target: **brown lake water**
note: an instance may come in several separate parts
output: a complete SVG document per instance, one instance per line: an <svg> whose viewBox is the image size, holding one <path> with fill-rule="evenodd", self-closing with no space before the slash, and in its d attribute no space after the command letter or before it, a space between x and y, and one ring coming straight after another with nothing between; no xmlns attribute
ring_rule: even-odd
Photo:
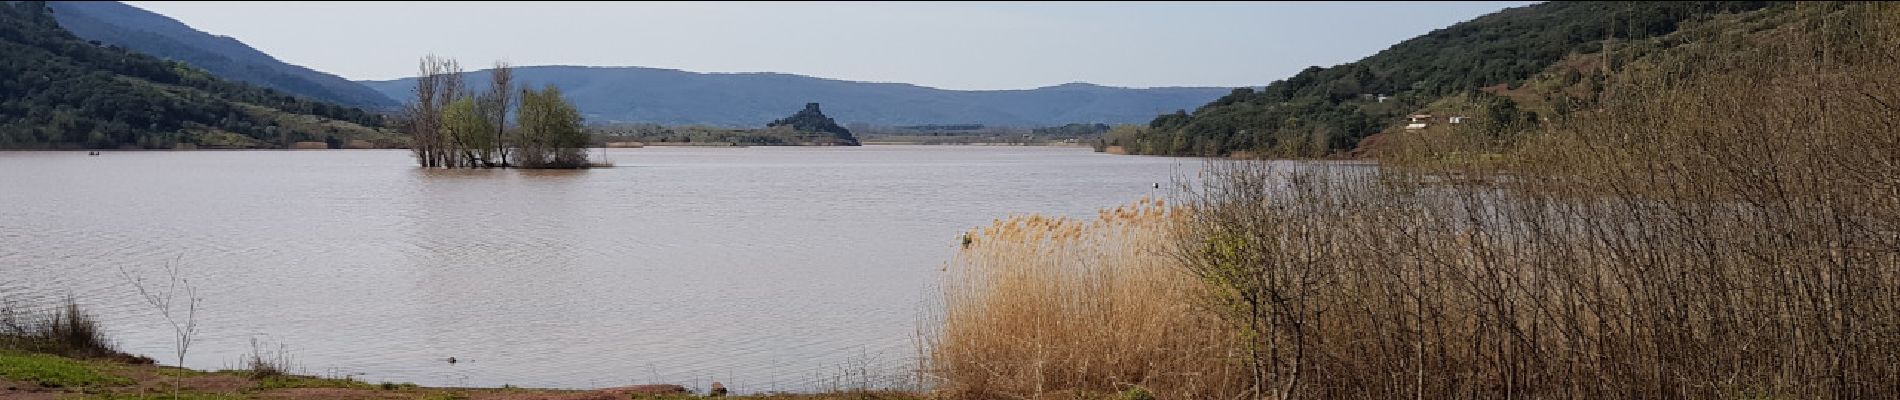
<svg viewBox="0 0 1900 400"><path fill-rule="evenodd" d="M406 151L205 151L191 152L0 152L0 296L29 305L70 294L99 314L123 349L172 363L170 329L134 294L120 269L155 277L173 259L201 290L200 331L185 364L211 370L236 366L254 338L282 346L307 373L429 385L592 388L642 383L676 383L701 387L716 380L742 391L817 389L859 368L896 374L914 365L917 335L944 265L955 253L960 232L1016 213L1084 216L1146 196L1200 167L1198 160L1106 155L1079 148L1031 147L871 146L851 148L658 148L606 150L605 157L620 167L585 171L446 171L417 169Z"/></svg>

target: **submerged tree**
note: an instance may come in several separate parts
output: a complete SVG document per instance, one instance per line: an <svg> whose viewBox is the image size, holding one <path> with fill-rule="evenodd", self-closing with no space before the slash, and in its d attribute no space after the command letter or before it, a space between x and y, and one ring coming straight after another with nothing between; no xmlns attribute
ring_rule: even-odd
<svg viewBox="0 0 1900 400"><path fill-rule="evenodd" d="M475 99L465 97L448 104L441 112L442 131L458 145L455 154L460 165L470 167L489 166L496 140L493 136L493 130L487 115Z"/></svg>
<svg viewBox="0 0 1900 400"><path fill-rule="evenodd" d="M492 154L498 166L509 166L509 151L506 138L507 119L514 90L512 86L512 66L504 61L498 61L490 72L490 84L489 91L483 95L478 103L485 118L491 121L492 134L489 138Z"/></svg>
<svg viewBox="0 0 1900 400"><path fill-rule="evenodd" d="M540 90L524 89L521 93L517 120L519 124L515 155L520 166L530 168L583 168L589 165L585 149L591 140L582 127L582 119L576 108L564 99L558 88L549 85Z"/></svg>
<svg viewBox="0 0 1900 400"><path fill-rule="evenodd" d="M452 168L463 166L455 155L457 147L455 139L448 134L443 122L443 111L448 105L461 96L464 91L461 87L461 70L458 61L427 55L420 60L414 101L406 106L403 112L403 124L412 138L411 148L420 166Z"/></svg>

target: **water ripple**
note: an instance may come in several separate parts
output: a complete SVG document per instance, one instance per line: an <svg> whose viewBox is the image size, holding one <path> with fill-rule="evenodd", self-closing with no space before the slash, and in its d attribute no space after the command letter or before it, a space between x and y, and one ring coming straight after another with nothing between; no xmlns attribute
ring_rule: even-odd
<svg viewBox="0 0 1900 400"><path fill-rule="evenodd" d="M607 152L620 168L580 172L432 171L414 169L403 151L270 152L115 152L99 158L60 152L0 152L0 267L0 295L18 302L48 301L71 292L101 315L126 349L156 357L170 354L168 331L119 275L120 267L153 277L166 262L177 260L202 288L202 333L186 364L200 368L228 368L246 351L253 336L285 345L307 372L428 385L594 387L661 382L703 386L717 379L740 391L815 389L834 383L864 365L881 374L899 374L912 363L918 311L959 233L1008 214L1037 212L1081 216L1149 194L1184 167L1179 159L1101 155L1074 148L893 147L858 148L618 149Z"/></svg>

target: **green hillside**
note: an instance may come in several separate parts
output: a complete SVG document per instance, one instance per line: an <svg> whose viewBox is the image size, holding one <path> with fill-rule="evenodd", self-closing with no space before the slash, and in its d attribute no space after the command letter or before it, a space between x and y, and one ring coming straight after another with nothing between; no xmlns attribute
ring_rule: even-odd
<svg viewBox="0 0 1900 400"><path fill-rule="evenodd" d="M1842 71L1816 72L1814 65L1773 67L1805 69L1771 79L1803 79L1802 85L1827 89L1810 89L1801 94L1814 96L1847 94L1855 100L1871 100L1885 106L1893 88L1881 85L1880 74L1856 69L1892 63L1889 38L1876 36L1884 22L1867 22L1898 15L1890 4L1862 2L1806 2L1784 3L1752 11L1720 14L1682 24L1674 33L1643 39L1613 41L1595 53L1570 55L1515 85L1495 85L1439 98L1415 110L1420 114L1472 116L1475 120L1461 125L1437 124L1421 129L1406 129L1395 124L1359 143L1354 155L1371 156L1396 164L1460 162L1461 155L1481 154L1501 159L1555 131L1612 115L1630 119L1633 112L1650 113L1682 106L1653 98L1689 88L1707 89L1708 81L1722 81L1741 71L1760 71L1774 65L1810 60ZM1762 78L1715 95L1740 99L1765 96L1770 84L1788 84ZM1712 114L1667 116L1669 123L1706 123ZM1891 109L1862 111L1855 118L1890 115ZM1765 126L1743 130L1752 135L1766 135ZM1757 120L1763 117L1733 116L1741 120Z"/></svg>
<svg viewBox="0 0 1900 400"><path fill-rule="evenodd" d="M1672 33L1689 21L1773 6L1773 2L1550 2L1500 11L1407 40L1362 60L1329 68L1313 67L1257 91L1244 87L1197 109L1158 116L1140 134L1116 136L1110 144L1135 154L1225 156L1239 153L1288 157L1337 155L1357 147L1362 139L1404 122L1407 115L1450 97L1467 96L1478 102L1490 101L1474 93L1488 87L1512 88L1574 56L1599 52L1606 42L1652 38ZM1487 106L1503 117L1534 121L1542 117L1501 105Z"/></svg>
<svg viewBox="0 0 1900 400"><path fill-rule="evenodd" d="M172 18L116 1L48 1L60 26L82 39L122 47L156 57L179 61L204 70L224 80L242 82L310 99L375 110L392 110L399 107L399 103L365 86L340 77L281 61L234 38L200 31Z"/></svg>
<svg viewBox="0 0 1900 400"><path fill-rule="evenodd" d="M281 148L298 141L327 141L335 144L357 139L391 142L394 135L380 129L382 116L358 109L311 101L246 84L224 81L197 69L119 48L81 40L58 25L44 2L24 1L0 5L0 148L172 148L179 144L240 148Z"/></svg>

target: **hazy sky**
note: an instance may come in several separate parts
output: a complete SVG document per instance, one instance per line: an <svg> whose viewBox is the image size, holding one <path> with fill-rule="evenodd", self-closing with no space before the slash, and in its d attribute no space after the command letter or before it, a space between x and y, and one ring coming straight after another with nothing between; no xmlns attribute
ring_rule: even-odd
<svg viewBox="0 0 1900 400"><path fill-rule="evenodd" d="M702 72L781 72L847 80L910 83L949 89L1022 89L1080 81L1113 86L1255 86L1286 77L1309 65L1330 66L1364 57L1402 40L1494 11L1531 2L1151 3L594 3L516 2L421 3L385 2L186 2L128 1L132 5L173 17L199 30L234 37L282 60L353 79L392 79L414 74L417 58L428 53L454 57L474 68L502 58L518 65L644 66Z"/></svg>

